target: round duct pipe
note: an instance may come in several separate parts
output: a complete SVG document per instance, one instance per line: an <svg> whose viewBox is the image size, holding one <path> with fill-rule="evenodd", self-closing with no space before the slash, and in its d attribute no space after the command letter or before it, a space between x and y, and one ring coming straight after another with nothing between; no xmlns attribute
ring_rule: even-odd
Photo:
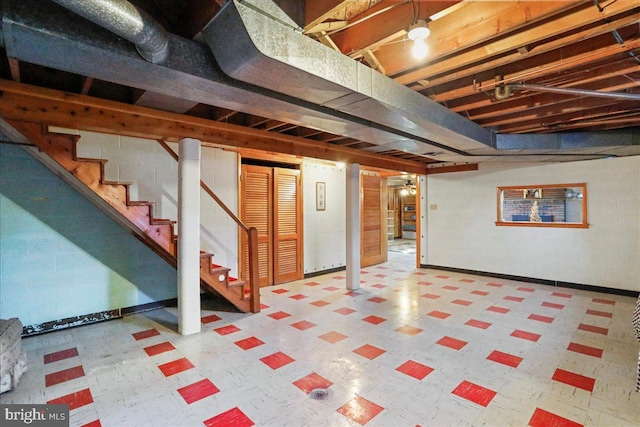
<svg viewBox="0 0 640 427"><path fill-rule="evenodd" d="M126 0L52 0L56 3L74 12L135 44L137 50L144 59L153 63L163 63L169 55L168 35L164 28L145 12L138 9Z"/></svg>

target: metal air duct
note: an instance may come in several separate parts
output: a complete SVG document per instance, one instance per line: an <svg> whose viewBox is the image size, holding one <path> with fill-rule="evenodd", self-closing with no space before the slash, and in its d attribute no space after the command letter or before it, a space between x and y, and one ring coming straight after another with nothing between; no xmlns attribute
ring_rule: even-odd
<svg viewBox="0 0 640 427"><path fill-rule="evenodd" d="M288 24L282 16L274 16L274 3L270 0L258 0L244 1L233 0L226 3L202 32L222 70L233 78L281 93L341 112L423 139L457 150L468 150L493 146L493 136L490 131L437 103L358 62L303 35L293 23Z"/></svg>
<svg viewBox="0 0 640 427"><path fill-rule="evenodd" d="M52 0L56 3L76 13L135 44L136 48L142 57L151 63L162 63L168 58L169 51L168 33L155 20L143 11L138 9L126 0L103 0L99 1L83 0Z"/></svg>

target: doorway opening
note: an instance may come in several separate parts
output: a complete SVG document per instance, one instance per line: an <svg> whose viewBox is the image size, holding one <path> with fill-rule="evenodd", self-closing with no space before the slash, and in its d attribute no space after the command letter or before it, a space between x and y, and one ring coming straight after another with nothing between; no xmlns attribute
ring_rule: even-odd
<svg viewBox="0 0 640 427"><path fill-rule="evenodd" d="M413 255L417 263L418 221L418 207L417 203L418 197L417 179L415 175L405 174L387 177L388 204L387 209L387 228L388 251L396 253L409 254Z"/></svg>

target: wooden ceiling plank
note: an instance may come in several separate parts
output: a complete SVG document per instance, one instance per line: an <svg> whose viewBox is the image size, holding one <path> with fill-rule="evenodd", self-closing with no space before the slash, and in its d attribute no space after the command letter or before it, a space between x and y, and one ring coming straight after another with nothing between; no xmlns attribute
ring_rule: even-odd
<svg viewBox="0 0 640 427"><path fill-rule="evenodd" d="M528 59L563 47L571 44L602 35L638 22L638 16L634 15L617 20L611 20L602 25L592 28L538 45L524 56L518 52L495 59L457 70L451 70L442 76L435 77L435 69L428 69L429 66L425 67L423 72L430 75L426 87L422 84L416 84L411 87L416 90L421 91L457 80L476 75L483 72L501 67L524 59Z"/></svg>
<svg viewBox="0 0 640 427"><path fill-rule="evenodd" d="M414 8L410 2L401 3L397 0L384 0L356 17L357 20L366 19L358 24L337 33L331 36L334 42L344 54L348 55L354 52L366 50L379 43L379 41L390 37L397 38L399 31L407 29L414 21ZM433 1L416 3L418 14L417 19L428 19L433 15L442 11L458 3L460 0L452 1Z"/></svg>
<svg viewBox="0 0 640 427"><path fill-rule="evenodd" d="M556 73L569 70L597 62L607 58L616 57L621 53L625 53L640 47L640 38L621 45L615 43L611 45L569 58L564 58L560 60L540 65L508 75L504 76L502 81L507 83L518 81L526 81L540 77L551 72ZM446 102L458 98L474 95L478 89L471 86L467 86L452 90L447 92L439 93L432 97L436 102ZM491 82L488 86L492 86Z"/></svg>
<svg viewBox="0 0 640 427"><path fill-rule="evenodd" d="M607 19L612 19L616 15L636 9L638 4L633 2L613 2L603 12L599 12L595 7L583 8L571 13L565 14L556 19L551 19L531 27L488 42L478 47L440 61L436 61L433 65L421 68L396 77L396 81L405 84L410 84L422 79L429 80L432 76L446 73L463 67L471 66L481 60L487 60L489 56L498 56L505 53L514 52L521 46L540 42L587 25L602 22L604 25ZM403 63L405 68L412 63L396 52L395 57L387 59L387 53L381 49L377 56L386 68L390 76L401 71L391 66L391 61L399 61ZM429 45L434 44L438 51L433 53L429 60L435 60L439 56L437 52L444 54L450 54L441 44L436 41L427 40ZM468 48L468 45L462 45L458 48ZM547 4L567 4L557 2ZM521 5L530 3L517 3Z"/></svg>
<svg viewBox="0 0 640 427"><path fill-rule="evenodd" d="M305 22L304 29L308 30L330 18L338 11L346 7L350 0L305 0Z"/></svg>
<svg viewBox="0 0 640 427"><path fill-rule="evenodd" d="M216 121L85 96L8 81L0 79L0 116L7 119L30 121L68 128L136 137L154 140L161 139L174 142L186 137L199 139L205 144L240 147L327 160L381 167L416 173L426 173L426 164L394 158L377 154L274 132L269 132Z"/></svg>

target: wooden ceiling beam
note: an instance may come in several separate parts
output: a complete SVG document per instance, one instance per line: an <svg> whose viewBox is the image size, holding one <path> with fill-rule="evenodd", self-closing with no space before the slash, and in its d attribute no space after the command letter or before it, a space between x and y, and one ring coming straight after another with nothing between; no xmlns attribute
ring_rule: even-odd
<svg viewBox="0 0 640 427"><path fill-rule="evenodd" d="M319 159L381 167L415 173L426 173L426 164L394 158L377 154L274 132L269 132L211 120L168 112L81 95L12 82L0 79L0 116L7 119L28 121L69 128L150 139L162 139L174 142L186 137L196 138L202 141L203 145L240 147Z"/></svg>
<svg viewBox="0 0 640 427"><path fill-rule="evenodd" d="M608 118L600 120L591 120L567 124L559 125L553 128L538 129L538 132L542 133L546 133L562 131L588 128L591 130L610 130L623 128L627 128L631 126L640 126L640 112L633 112L635 113L625 115L622 117L614 119Z"/></svg>
<svg viewBox="0 0 640 427"><path fill-rule="evenodd" d="M398 37L400 30L403 35L415 19L428 19L433 15L442 11L458 3L461 0L445 1L420 1L415 3L417 16L414 18L414 8L411 2L404 2L400 0L384 0L355 18L364 21L331 36L334 42L344 54L349 55L354 52L365 51L385 39Z"/></svg>
<svg viewBox="0 0 640 427"><path fill-rule="evenodd" d="M428 40L428 44L433 51L428 59L432 64L406 73L395 78L398 82L407 85L424 79L429 80L433 76L442 74L473 65L481 61L486 61L488 56L496 57L513 52L524 46L542 42L589 25L600 23L604 26L607 19L615 19L616 15L631 11L638 7L635 2L612 2L602 13L594 6L581 8L571 13L562 14L557 18L544 21L538 25L532 26L521 31L512 32L503 37L495 38L497 32L494 28L500 28L499 23L494 23L493 35L494 41L486 34L488 41L480 46L469 50L469 44L462 44L455 50L468 49L456 55L436 61L440 56L452 54L451 50L445 50L438 40ZM399 52L390 52L386 49L380 49L377 54L378 59L385 65L388 73L392 75L401 71L390 65L392 62L399 61L406 65L412 62ZM545 4L544 2L518 2L516 9L510 13L521 15L529 6ZM557 12L562 12L570 5L574 6L580 3L548 2L547 5L556 5ZM474 32L464 28L457 28L460 33ZM512 18L507 15L501 18L507 21ZM536 22L531 18L526 24ZM466 9L461 7L461 13Z"/></svg>
<svg viewBox="0 0 640 427"><path fill-rule="evenodd" d="M571 70L611 58L618 59L619 55L635 49L640 48L640 38L621 45L614 42L609 46L604 47L568 58L564 58L556 61L535 66L525 70L503 76L503 82L529 81L546 75L552 73L558 73ZM479 89L472 86L467 86L440 93L431 98L437 102L447 102L457 98L461 98L474 95ZM488 87L490 91L494 89L494 83L493 81L486 85L480 84L480 89Z"/></svg>
<svg viewBox="0 0 640 427"><path fill-rule="evenodd" d="M410 84L413 89L419 91L424 91L434 87L472 76L526 59L530 59L535 57L572 44L605 34L610 33L614 30L637 24L639 18L636 14L615 20L608 21L602 25L579 32L535 46L524 55L516 51L514 53L497 58L493 60L485 60L480 63L457 70L451 69L445 74L435 77L435 68L430 69L428 65L420 71L431 76L426 80L420 80L423 84L420 83Z"/></svg>
<svg viewBox="0 0 640 427"><path fill-rule="evenodd" d="M305 21L304 30L311 29L315 26L334 16L339 10L345 8L351 0L305 0Z"/></svg>

